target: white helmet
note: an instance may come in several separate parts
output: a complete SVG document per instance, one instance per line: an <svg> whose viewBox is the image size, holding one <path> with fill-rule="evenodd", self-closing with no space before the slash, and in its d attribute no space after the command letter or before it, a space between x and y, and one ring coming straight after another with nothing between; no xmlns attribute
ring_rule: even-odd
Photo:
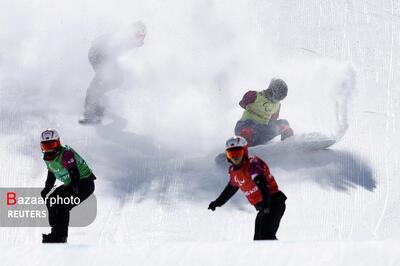
<svg viewBox="0 0 400 266"><path fill-rule="evenodd" d="M42 152L46 154L50 154L56 152L61 146L60 139L59 135L57 131L53 129L47 129L41 133L41 140L40 144Z"/></svg>
<svg viewBox="0 0 400 266"><path fill-rule="evenodd" d="M238 147L242 147L246 149L248 145L246 139L240 136L236 136L229 138L226 142L226 149L228 149Z"/></svg>
<svg viewBox="0 0 400 266"><path fill-rule="evenodd" d="M60 138L59 135L59 134L56 130L52 129L47 129L41 133L41 142L46 141L56 140Z"/></svg>
<svg viewBox="0 0 400 266"><path fill-rule="evenodd" d="M236 136L232 137L226 141L226 157L228 161L228 162L233 163L232 160L237 160L233 158L240 157L242 157L241 161L242 163L244 159L248 158L248 144L245 138L244 138L240 136ZM237 164L236 161L235 164Z"/></svg>

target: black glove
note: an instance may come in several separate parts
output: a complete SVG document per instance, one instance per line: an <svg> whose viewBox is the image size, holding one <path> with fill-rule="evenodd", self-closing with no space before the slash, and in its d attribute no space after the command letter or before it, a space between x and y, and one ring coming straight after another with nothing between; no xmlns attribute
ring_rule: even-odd
<svg viewBox="0 0 400 266"><path fill-rule="evenodd" d="M50 187L44 187L46 188L42 189L41 194L41 196L44 200L49 192L50 192L51 188L52 187L48 188Z"/></svg>
<svg viewBox="0 0 400 266"><path fill-rule="evenodd" d="M214 201L210 203L208 209L213 210L211 211L215 211L216 207L219 207L215 201Z"/></svg>
<svg viewBox="0 0 400 266"><path fill-rule="evenodd" d="M259 202L261 203L257 203L255 206L256 210L263 213L264 214L268 214L270 211L270 209L266 206L265 205L263 202Z"/></svg>

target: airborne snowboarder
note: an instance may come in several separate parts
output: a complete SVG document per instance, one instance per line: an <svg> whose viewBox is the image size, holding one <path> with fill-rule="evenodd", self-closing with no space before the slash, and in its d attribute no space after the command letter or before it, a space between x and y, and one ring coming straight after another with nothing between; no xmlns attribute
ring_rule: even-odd
<svg viewBox="0 0 400 266"><path fill-rule="evenodd" d="M280 191L274 177L270 173L268 165L264 161L257 157L248 155L248 146L247 141L242 137L236 136L227 140L226 145L226 157L230 165L229 169L230 181L218 198L210 203L208 209L215 211L216 207L220 207L226 203L239 189L244 193L250 203L255 207L258 212L255 222L255 227L254 240L276 240L276 234L282 217L285 211L286 207L285 203L286 197L284 193Z"/></svg>
<svg viewBox="0 0 400 266"><path fill-rule="evenodd" d="M278 119L281 105L280 102L287 96L288 90L287 84L281 79L273 78L270 83L267 89L262 91L248 91L243 97L239 104L245 110L241 118L237 123L235 127L235 135L244 137L248 141L249 146L253 146L263 144L271 140L280 134L282 141L293 135L293 131L287 120L282 119Z"/></svg>
<svg viewBox="0 0 400 266"><path fill-rule="evenodd" d="M56 204L51 204L51 198L57 199L64 198L79 198L80 204L93 193L95 188L94 181L96 178L89 167L79 154L70 147L61 145L59 135L57 131L53 129L47 129L41 133L41 149L43 153L43 158L48 170L47 178L44 189L41 191L41 195L45 200L47 196L46 204L48 212L49 223L51 227L51 234L43 234L42 243L64 243L67 241L70 210L77 205L74 203L66 204L58 200ZM49 195L48 194L54 186L56 179L64 183L64 184L58 187Z"/></svg>
<svg viewBox="0 0 400 266"><path fill-rule="evenodd" d="M123 73L119 61L120 57L135 48L143 46L146 33L146 26L140 21L136 21L127 28L117 32L103 35L94 40L92 46L89 50L88 57L90 64L95 72L95 76L91 82L89 87L86 92L83 117L78 121L83 124L95 124L101 122L106 109L107 101L105 93L121 86L124 80Z"/></svg>

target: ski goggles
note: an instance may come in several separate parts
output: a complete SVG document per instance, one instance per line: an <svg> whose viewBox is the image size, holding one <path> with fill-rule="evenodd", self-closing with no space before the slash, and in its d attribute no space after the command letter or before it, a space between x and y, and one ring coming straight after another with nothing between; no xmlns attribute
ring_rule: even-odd
<svg viewBox="0 0 400 266"><path fill-rule="evenodd" d="M59 139L56 140L44 141L40 143L41 149L43 153L55 151L61 144Z"/></svg>
<svg viewBox="0 0 400 266"><path fill-rule="evenodd" d="M226 150L226 156L228 159L239 158L244 156L245 151L243 147L233 147L235 148L230 148Z"/></svg>

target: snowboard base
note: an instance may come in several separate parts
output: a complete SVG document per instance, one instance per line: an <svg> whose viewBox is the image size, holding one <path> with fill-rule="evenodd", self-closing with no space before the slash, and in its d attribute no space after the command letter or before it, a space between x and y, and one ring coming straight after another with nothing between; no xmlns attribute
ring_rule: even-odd
<svg viewBox="0 0 400 266"><path fill-rule="evenodd" d="M297 135L280 142L274 142L254 147L252 151L257 151L261 149L265 151L276 153L279 152L287 152L304 151L308 151L319 150L328 148L336 143L336 140L323 135L318 133L308 133L310 134Z"/></svg>
<svg viewBox="0 0 400 266"><path fill-rule="evenodd" d="M249 148L252 153L263 153L267 152L269 154L291 153L300 152L309 152L328 148L336 143L336 139L334 139L318 133L307 133L309 134L296 135L288 138L283 141L277 142L272 142L265 144L252 147ZM220 153L215 158L215 163L222 165L227 164L225 153Z"/></svg>

